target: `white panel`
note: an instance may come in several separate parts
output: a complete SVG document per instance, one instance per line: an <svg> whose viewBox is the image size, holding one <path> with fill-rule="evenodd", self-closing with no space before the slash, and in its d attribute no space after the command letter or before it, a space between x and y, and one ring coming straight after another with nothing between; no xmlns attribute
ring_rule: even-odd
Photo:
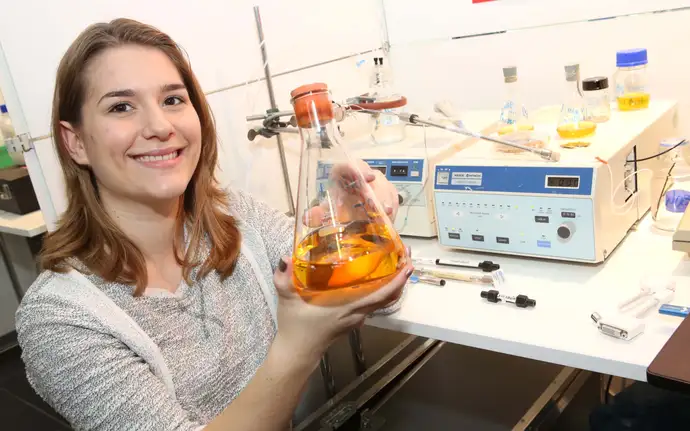
<svg viewBox="0 0 690 431"><path fill-rule="evenodd" d="M428 0L421 2L414 0L384 0L389 36L392 45L434 39L456 37L529 27L604 18L620 15L677 8L690 6L689 0L579 0L575 1L555 0L500 0L496 2L474 4L469 0ZM646 32L646 28L638 28L638 32ZM524 46L528 51L532 47Z"/></svg>
<svg viewBox="0 0 690 431"><path fill-rule="evenodd" d="M499 108L503 97L502 67L511 64L518 65L519 79L528 107L533 108L549 104L560 104L564 78L563 66L569 62L580 62L583 78L602 75L611 77L615 70L615 50L633 47L646 47L649 51L649 68L653 97L673 99L680 101L681 129L690 134L690 81L686 78L690 65L690 57L684 55L686 43L690 38L690 29L686 24L690 19L690 11L635 16L610 20L563 25L448 41L422 43L404 46L393 46L390 56L398 87L408 97L410 109L431 109L434 102L448 98L458 109Z"/></svg>
<svg viewBox="0 0 690 431"><path fill-rule="evenodd" d="M258 39L252 5L258 2L246 0L210 0L194 5L185 0L95 2L83 0L66 0L59 2L47 2L40 0L8 0L3 2L0 36L31 133L36 137L48 133L51 100L56 67L63 53L80 31L93 22L109 20L121 16L134 18L156 26L168 33L187 51L195 71L205 91L209 91L247 81L263 75ZM275 73L380 46L380 3L363 0L331 5L327 2L311 0L284 2L277 0L260 0L270 64ZM352 26L356 18L358 30ZM294 12L297 18L287 19Z"/></svg>
<svg viewBox="0 0 690 431"><path fill-rule="evenodd" d="M31 132L34 136L48 133L50 112L55 70L63 53L78 34L91 23L110 20L117 17L130 17L156 26L168 33L185 49L199 79L206 90L249 79L260 70L260 58L251 2L245 0L229 2L213 1L206 2L204 7L191 7L189 2L181 0L164 1L160 0L144 2L129 0L114 2L95 2L80 0L67 0L59 2L46 2L39 0L3 2L2 21L0 36L10 68ZM79 11L79 13L66 13L66 11Z"/></svg>
<svg viewBox="0 0 690 431"><path fill-rule="evenodd" d="M16 133L20 134L28 132L28 127L20 105L18 95L16 91L8 63L1 43L0 44L0 88L3 92L0 98L3 103L7 105L9 115ZM0 18L0 26L2 25L2 21Z"/></svg>
<svg viewBox="0 0 690 431"><path fill-rule="evenodd" d="M271 7L262 7L262 16L270 63L273 73L277 73L297 68L309 64L314 64L368 50L380 48L384 39L382 2L373 0L352 0L340 2L334 2L319 0L297 0L274 2L270 0Z"/></svg>

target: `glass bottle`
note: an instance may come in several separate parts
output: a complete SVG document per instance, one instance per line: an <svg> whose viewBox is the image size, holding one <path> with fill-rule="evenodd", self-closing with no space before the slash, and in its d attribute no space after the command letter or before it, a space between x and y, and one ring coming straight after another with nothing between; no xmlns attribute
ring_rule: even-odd
<svg viewBox="0 0 690 431"><path fill-rule="evenodd" d="M604 77L592 77L582 81L583 97L585 102L586 120L598 123L603 123L609 120L611 111L608 78Z"/></svg>
<svg viewBox="0 0 690 431"><path fill-rule="evenodd" d="M529 121L528 111L523 103L518 82L517 66L503 67L505 97L500 116L500 124L498 132L499 135L507 135L515 132L524 131L530 131L534 129L533 125ZM506 136L507 140L510 137Z"/></svg>
<svg viewBox="0 0 690 431"><path fill-rule="evenodd" d="M594 133L596 129L596 123L589 121L585 121L585 117L586 113L584 100L580 89L579 82L580 75L579 64L565 65L566 81L565 92L557 129L558 134L561 138L568 139L580 138L588 136Z"/></svg>
<svg viewBox="0 0 690 431"><path fill-rule="evenodd" d="M294 266L293 281L296 290L305 301L318 305L333 305L352 302L377 290L391 280L407 262L404 245L354 160L350 158L335 129L333 107L326 84L318 83L302 86L292 91L291 95L302 143L298 186L297 215L294 239L293 262Z"/></svg>
<svg viewBox="0 0 690 431"><path fill-rule="evenodd" d="M620 111L629 111L649 108L650 97L647 70L648 58L646 49L630 49L616 52L616 60L617 70L614 75L614 79L616 92L616 100Z"/></svg>

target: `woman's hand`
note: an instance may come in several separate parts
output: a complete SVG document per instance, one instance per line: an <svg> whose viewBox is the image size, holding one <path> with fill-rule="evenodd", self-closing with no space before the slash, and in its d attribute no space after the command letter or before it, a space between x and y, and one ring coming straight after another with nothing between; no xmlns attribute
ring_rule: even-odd
<svg viewBox="0 0 690 431"><path fill-rule="evenodd" d="M331 194L331 199L347 212L359 202L366 202L373 197L380 202L386 215L394 222L399 208L398 192L394 185L387 180L383 173L370 167L367 163L361 160L351 163L340 163L333 166L330 176L332 187L328 190ZM304 216L304 224L310 227L317 227L323 225L325 216L334 208L327 202L322 202L321 204L310 209ZM366 184L360 184L362 176Z"/></svg>
<svg viewBox="0 0 690 431"><path fill-rule="evenodd" d="M338 336L362 325L367 316L377 310L390 304L399 298L408 279L414 270L411 263L401 269L394 279L382 288L352 303L338 306L319 306L307 303L297 293L292 283L292 275L293 267L290 258L284 257L280 262L274 276L274 281L279 297L277 313L278 327L276 342L289 347L295 355L305 355L300 358L310 361L318 361L329 346Z"/></svg>

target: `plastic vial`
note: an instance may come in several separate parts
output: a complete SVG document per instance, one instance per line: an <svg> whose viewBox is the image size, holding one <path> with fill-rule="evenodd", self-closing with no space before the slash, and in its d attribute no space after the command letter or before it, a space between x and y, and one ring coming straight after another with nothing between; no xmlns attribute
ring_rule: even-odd
<svg viewBox="0 0 690 431"><path fill-rule="evenodd" d="M528 117L528 112L522 101L520 89L518 82L517 66L503 67L505 96L504 103L501 109L500 120L501 124L498 131L498 135L505 135L520 131L530 131L535 128L529 121Z"/></svg>
<svg viewBox="0 0 690 431"><path fill-rule="evenodd" d="M376 291L392 280L406 263L408 258L401 240L357 165L349 156L335 128L333 106L326 84L318 83L302 86L292 91L291 96L301 140L301 149L297 205L297 221L295 229L293 259L294 266L293 281L296 290L304 300L316 305L331 305L349 303Z"/></svg>
<svg viewBox="0 0 690 431"><path fill-rule="evenodd" d="M565 66L566 81L565 92L558 125L557 130L560 137L566 139L572 139L585 137L594 133L596 129L596 123L586 120L584 100L579 87L579 76L580 78L579 64L575 64Z"/></svg>
<svg viewBox="0 0 690 431"><path fill-rule="evenodd" d="M617 70L614 75L614 79L616 87L616 100L620 111L630 111L648 108L650 100L647 71L648 58L646 49L632 49L626 50L618 51L616 55Z"/></svg>
<svg viewBox="0 0 690 431"><path fill-rule="evenodd" d="M597 123L602 123L609 120L611 111L609 89L609 80L605 77L595 77L585 79L582 83L583 95L585 103L585 117L587 121L591 121Z"/></svg>

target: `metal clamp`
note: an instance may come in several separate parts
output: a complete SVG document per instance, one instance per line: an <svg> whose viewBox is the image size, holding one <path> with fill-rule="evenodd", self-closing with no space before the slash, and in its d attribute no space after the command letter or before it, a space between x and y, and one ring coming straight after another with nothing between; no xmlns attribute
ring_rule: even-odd
<svg viewBox="0 0 690 431"><path fill-rule="evenodd" d="M28 133L24 133L4 140L5 145L10 153L21 153L30 151L34 148L32 139Z"/></svg>

